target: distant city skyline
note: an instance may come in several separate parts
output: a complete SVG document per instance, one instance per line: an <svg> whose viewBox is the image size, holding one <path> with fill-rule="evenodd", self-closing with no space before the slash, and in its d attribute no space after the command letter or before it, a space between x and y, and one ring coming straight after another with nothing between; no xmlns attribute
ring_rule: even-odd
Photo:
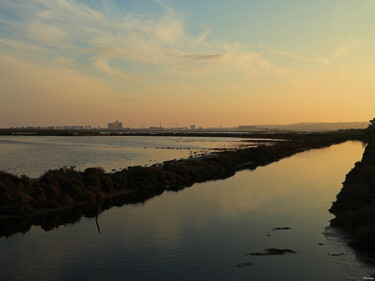
<svg viewBox="0 0 375 281"><path fill-rule="evenodd" d="M101 131L105 130L112 131L128 131L126 130L135 131L139 130L154 131L197 131L195 132L211 130L220 131L238 131L242 132L249 131L277 131L281 130L286 131L331 131L343 129L364 129L368 127L370 123L374 123L375 118L371 120L363 122L337 122L333 123L321 122L313 123L315 122L303 122L283 125L278 124L241 125L229 127L218 127L203 127L192 124L189 126L182 126L168 127L163 127L160 122L158 126L153 126L147 127L143 125L142 127L123 127L123 123L118 120L114 122L109 122L107 127L84 125L46 126L25 126L6 128L0 128L1 129L12 129L24 131L33 130L77 130L86 130Z"/></svg>
<svg viewBox="0 0 375 281"><path fill-rule="evenodd" d="M324 1L290 0L282 1L236 0L198 1L164 0L124 1L116 0L100 1L78 0L1 0L0 6L0 127L39 126L78 124L106 127L111 120L122 120L124 127L158 127L160 123L165 127L185 126L210 127L267 124L288 124L300 122L331 122L368 121L374 117L375 91L375 52L375 29L375 0L340 0Z"/></svg>

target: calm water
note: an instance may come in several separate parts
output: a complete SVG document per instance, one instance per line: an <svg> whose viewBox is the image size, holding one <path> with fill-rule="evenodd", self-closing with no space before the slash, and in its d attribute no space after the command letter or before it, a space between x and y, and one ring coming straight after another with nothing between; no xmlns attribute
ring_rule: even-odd
<svg viewBox="0 0 375 281"><path fill-rule="evenodd" d="M18 175L25 174L32 177L37 177L47 170L60 168L65 166L69 167L74 166L78 169L84 169L88 167L102 167L107 171L123 169L131 165L141 165L159 163L167 160L183 158L199 154L212 152L215 149L228 149L237 147L244 144L243 139L235 138L184 137L156 137L118 136L87 137L69 136L65 137L53 136L0 136L0 170L7 171ZM246 145L256 145L248 142L247 141Z"/></svg>
<svg viewBox="0 0 375 281"><path fill-rule="evenodd" d="M328 148L304 152L265 167L261 167L253 171L243 171L228 179L198 184L178 192L166 192L141 204L113 208L102 213L98 219L102 231L99 235L94 219L82 218L78 224L62 226L47 233L38 227L32 227L29 233L0 239L0 280L258 280L304 280L308 281L327 280L362 280L375 272L374 268L359 262L353 253L337 235L327 225L332 216L327 211L339 190L346 174L361 157L364 148L360 142L347 142ZM247 252L260 251L269 247L293 249L298 253L281 256L245 256ZM271 228L289 226L292 230L271 231ZM253 262L250 266L239 268L238 263ZM329 256L329 254L343 254L339 256Z"/></svg>

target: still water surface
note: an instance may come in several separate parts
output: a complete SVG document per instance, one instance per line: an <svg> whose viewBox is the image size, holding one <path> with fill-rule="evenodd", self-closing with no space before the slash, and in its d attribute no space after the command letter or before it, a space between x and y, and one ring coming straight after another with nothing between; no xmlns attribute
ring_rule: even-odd
<svg viewBox="0 0 375 281"><path fill-rule="evenodd" d="M231 149L244 145L249 146L257 144L249 142L243 142L244 139L237 138L209 137L160 137L150 136L146 137L134 136L95 136L91 137L69 136L64 137L58 136L0 136L0 169L18 175L24 174L33 177L37 177L49 169L57 169L65 166L69 167L74 166L78 169L82 170L88 167L102 167L109 172L113 169L120 170L132 165L140 165L160 163L167 160L185 158L199 154L212 152L216 149Z"/></svg>
<svg viewBox="0 0 375 281"><path fill-rule="evenodd" d="M374 273L375 269L358 261L354 254L327 224L332 217L327 211L339 190L346 174L361 157L364 147L360 142L348 142L328 148L304 152L265 167L258 168L254 171L243 171L228 179L197 184L178 192L166 192L141 204L113 208L102 213L98 219L102 231L98 233L94 219L82 218L78 224L62 226L47 233L38 227L32 227L29 233L0 239L0 280L258 280L283 280L287 281L300 280L312 281L323 280L360 280ZM298 253L281 256L244 256L249 252L261 251L271 247L292 249ZM270 231L272 228L290 226L291 230ZM253 264L242 268L236 266L245 261ZM332 257L328 254L341 254Z"/></svg>

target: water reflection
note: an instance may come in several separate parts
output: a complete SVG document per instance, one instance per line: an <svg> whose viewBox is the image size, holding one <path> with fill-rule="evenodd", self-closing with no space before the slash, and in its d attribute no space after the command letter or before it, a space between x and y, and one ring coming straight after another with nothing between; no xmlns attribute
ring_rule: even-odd
<svg viewBox="0 0 375 281"><path fill-rule="evenodd" d="M129 194L108 199L103 202L95 204L86 204L46 214L19 218L14 218L0 219L0 237L9 237L18 233L26 233L31 230L31 226L40 226L45 231L50 231L57 228L62 225L74 224L79 223L82 217L87 218L94 218L99 234L100 232L100 227L98 222L98 218L101 213L113 207L120 207L124 205L127 205L143 203L147 200L155 196L162 194L164 190L157 188L135 191Z"/></svg>
<svg viewBox="0 0 375 281"><path fill-rule="evenodd" d="M364 149L360 143L348 142L329 148L305 152L254 171L243 171L228 179L197 184L178 192L165 192L160 196L161 190L153 190L153 194L138 194L110 200L102 204L98 220L101 231L99 235L95 220L99 206L88 206L71 210L59 219L49 216L37 223L45 229L55 229L49 233L37 227L25 226L31 230L25 235L16 235L0 241L0 279L19 280L185 280L303 280L311 281L322 280L359 280L374 273L374 268L359 263L351 249L346 250L326 239L323 233L332 217L327 211L339 190L346 174L361 157ZM298 254L280 256L244 256L249 252L261 252L268 248L292 249ZM290 226L292 230L271 231L274 227ZM327 254L341 252L345 255L335 257ZM245 263L252 263L252 266L236 267Z"/></svg>
<svg viewBox="0 0 375 281"><path fill-rule="evenodd" d="M33 177L37 177L47 170L73 166L80 170L90 167L103 167L107 172L113 169L118 170L134 165L142 165L159 163L167 160L185 158L192 156L196 156L203 153L209 153L218 149L228 149L245 146L255 146L260 142L254 143L237 138L209 137L158 137L116 136L88 137L68 136L64 137L54 136L0 136L0 169L18 175L24 174Z"/></svg>

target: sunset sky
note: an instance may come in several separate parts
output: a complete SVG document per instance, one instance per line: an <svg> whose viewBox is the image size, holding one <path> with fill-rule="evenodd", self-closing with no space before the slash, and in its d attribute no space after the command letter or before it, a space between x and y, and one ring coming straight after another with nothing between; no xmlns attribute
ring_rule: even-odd
<svg viewBox="0 0 375 281"><path fill-rule="evenodd" d="M124 127L159 126L159 121L164 127L196 125L206 127L218 127L221 121L223 127L256 124L284 124L304 121L308 122L367 121L375 116L375 0L369 0L231 0L199 1L174 0L112 0L0 0L0 127L20 126L81 125L106 126L109 121L121 120Z"/></svg>

